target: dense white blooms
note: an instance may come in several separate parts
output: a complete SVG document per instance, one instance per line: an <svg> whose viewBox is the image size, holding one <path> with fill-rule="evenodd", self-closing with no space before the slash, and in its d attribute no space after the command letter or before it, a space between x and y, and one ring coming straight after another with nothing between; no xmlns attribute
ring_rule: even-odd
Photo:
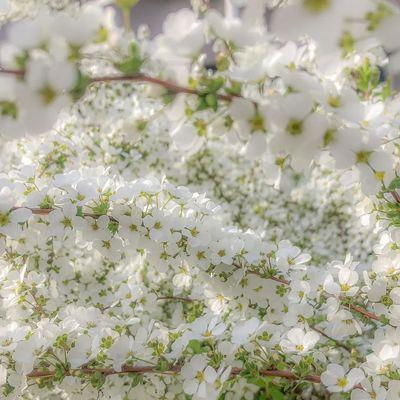
<svg viewBox="0 0 400 400"><path fill-rule="evenodd" d="M67 0L0 1L0 255L0 397L14 399L161 399L176 400L309 399L394 400L400 397L400 262L399 97L387 74L399 71L399 7L391 3L365 0L299 0L293 1L225 0L223 12L214 9L211 1L193 0L190 7L166 16L159 35L153 37L146 26L130 28L128 19L138 0L76 2ZM125 22L124 29L117 25L121 15Z"/></svg>

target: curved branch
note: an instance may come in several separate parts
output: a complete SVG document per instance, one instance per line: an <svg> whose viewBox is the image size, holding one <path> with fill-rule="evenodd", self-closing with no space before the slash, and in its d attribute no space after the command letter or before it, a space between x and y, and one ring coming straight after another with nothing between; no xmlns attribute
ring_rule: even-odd
<svg viewBox="0 0 400 400"><path fill-rule="evenodd" d="M166 89L171 91L175 93L182 93L199 96L203 94L197 90L178 85L172 82L142 74L139 74L132 75L124 75L106 76L102 76L91 78L91 82L100 82L123 81L135 81L141 83L149 83L164 87ZM233 100L233 98L239 96L220 94L216 93L217 99L229 102Z"/></svg>
<svg viewBox="0 0 400 400"><path fill-rule="evenodd" d="M370 319L377 321L381 321L381 319L375 314L371 312L360 306L351 303L346 305L348 306L348 307L357 312ZM251 271L248 273L253 274L259 276L266 279L270 279L282 284L286 285L290 285L290 281L287 280L283 278L281 278L274 276L269 277L259 272L255 271ZM345 298L341 296L338 298L343 301Z"/></svg>
<svg viewBox="0 0 400 400"><path fill-rule="evenodd" d="M161 86L170 91L176 93L181 93L200 96L204 94L199 91L194 89L179 85L173 82L150 76L142 73L131 75L119 75L101 76L89 78L92 83L106 82L121 81L132 81L140 83L149 83ZM0 66L0 73L15 75L22 78L25 74L24 70L7 69ZM237 95L229 95L216 93L216 97L220 100L228 102L232 101L234 97L241 97Z"/></svg>
<svg viewBox="0 0 400 400"><path fill-rule="evenodd" d="M158 370L156 366L135 366L123 365L120 372L110 368L95 368L83 367L79 369L70 370L65 372L65 376L76 376L80 374L84 374L88 375L96 373L100 373L106 376L124 374L130 373L145 374L157 373L164 374L176 374L180 372L182 367L178 365L172 365L167 370L163 371ZM282 378L290 380L302 380L314 383L322 383L319 375L310 374L304 377L299 377L290 370L262 369L259 371L261 376L265 376ZM55 376L56 372L55 370L35 370L28 374L27 373L27 378L33 378L37 379L44 378L51 378ZM239 375L243 372L242 368L233 367L231 371L231 378Z"/></svg>

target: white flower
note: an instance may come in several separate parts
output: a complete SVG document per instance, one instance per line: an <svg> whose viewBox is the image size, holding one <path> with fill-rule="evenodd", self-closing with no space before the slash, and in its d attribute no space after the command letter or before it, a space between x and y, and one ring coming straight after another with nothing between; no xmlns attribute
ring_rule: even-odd
<svg viewBox="0 0 400 400"><path fill-rule="evenodd" d="M256 20L256 18L261 18L264 10L261 7L266 3L254 0L254 1L248 3L246 14L251 18L238 18L233 15L227 15L223 16L212 8L207 14L207 20L212 31L216 36L241 47L245 48L254 44L265 40L265 28L263 24ZM249 16L255 12L254 18ZM253 6L256 10L250 10Z"/></svg>
<svg viewBox="0 0 400 400"><path fill-rule="evenodd" d="M337 276L338 280L338 283L335 282L333 276L330 274L327 276L324 282L324 290L330 294L335 295L342 295L346 296L351 297L355 296L359 289L359 287L355 286L358 282L358 274L356 271L346 268L341 268L338 272Z"/></svg>
<svg viewBox="0 0 400 400"><path fill-rule="evenodd" d="M374 194L381 188L382 183L389 184L393 176L392 157L385 152L379 149L380 141L378 136L371 134L364 134L358 130L353 128L345 128L337 131L330 146L330 150L332 155L335 159L338 168L348 168L355 165L360 173L360 179L364 193L369 194Z"/></svg>
<svg viewBox="0 0 400 400"><path fill-rule="evenodd" d="M48 231L49 236L61 237L66 233L70 232L74 229L79 228L85 222L82 218L77 216L77 209L73 204L68 204L61 209L55 209L49 213L48 218L49 222Z"/></svg>
<svg viewBox="0 0 400 400"><path fill-rule="evenodd" d="M287 338L280 341L280 345L283 351L285 352L303 354L307 353L311 349L315 346L315 344L319 341L320 337L318 333L314 331L310 331L306 332L302 329L298 328L292 328L287 334Z"/></svg>
<svg viewBox="0 0 400 400"><path fill-rule="evenodd" d="M215 400L218 396L218 388L222 383L217 381L219 377L218 374L211 366L207 365L207 358L203 355L196 355L191 358L191 360L182 367L181 374L184 380L183 387L185 393L193 396L193 399L208 399Z"/></svg>
<svg viewBox="0 0 400 400"><path fill-rule="evenodd" d="M78 368L89 361L92 355L92 340L89 336L85 335L80 335L77 339L74 347L68 352L67 357L68 361L71 365L72 368Z"/></svg>
<svg viewBox="0 0 400 400"><path fill-rule="evenodd" d="M386 400L396 400L399 398L400 394L400 381L398 380L390 380L388 386L388 390L386 396Z"/></svg>
<svg viewBox="0 0 400 400"><path fill-rule="evenodd" d="M143 218L143 223L149 230L149 234L151 239L157 242L167 242L171 240L171 236L172 220L161 211L154 209L151 214L147 215Z"/></svg>
<svg viewBox="0 0 400 400"><path fill-rule="evenodd" d="M310 296L311 291L311 287L309 282L303 280L299 281L293 280L290 285L291 289L288 298L291 302L296 303L303 303L307 301L307 300Z"/></svg>
<svg viewBox="0 0 400 400"><path fill-rule="evenodd" d="M340 340L347 337L352 335L361 333L361 329L360 325L351 312L346 310L342 309L333 314L330 314L328 319L329 323L328 327L329 335L336 339Z"/></svg>
<svg viewBox="0 0 400 400"><path fill-rule="evenodd" d="M177 125L171 132L171 136L175 147L180 151L181 151L189 156L194 154L200 149L204 142L204 137L200 135L198 130L192 123L188 122L182 122Z"/></svg>
<svg viewBox="0 0 400 400"><path fill-rule="evenodd" d="M332 363L327 366L327 370L321 374L321 382L327 387L328 391L333 392L347 392L354 388L358 384L363 380L365 376L363 371L359 368L350 369L347 373L342 366Z"/></svg>
<svg viewBox="0 0 400 400"><path fill-rule="evenodd" d="M326 109L338 115L344 119L352 122L359 123L366 117L366 111L365 107L361 102L356 92L352 88L345 86L340 90L333 86L328 86L327 90L324 93L324 97L320 100Z"/></svg>
<svg viewBox="0 0 400 400"><path fill-rule="evenodd" d="M251 336L255 333L260 326L260 321L254 317L244 322L237 323L232 330L232 340L231 338L232 343L238 345L242 345L249 341Z"/></svg>
<svg viewBox="0 0 400 400"><path fill-rule="evenodd" d="M2 13L6 13L8 12L10 7L9 0L1 0L0 3L0 12Z"/></svg>
<svg viewBox="0 0 400 400"><path fill-rule="evenodd" d="M201 50L205 43L204 29L204 25L202 21L197 19L196 15L193 11L184 8L175 13L172 13L168 15L163 24L163 33L159 35L155 38L156 50L156 56L162 57L162 58L167 56L190 57L194 56Z"/></svg>
<svg viewBox="0 0 400 400"><path fill-rule="evenodd" d="M220 336L225 332L226 326L221 320L219 316L215 316L205 315L205 316L198 318L191 324L190 329L195 339L200 339L202 340L214 338Z"/></svg>
<svg viewBox="0 0 400 400"><path fill-rule="evenodd" d="M280 100L276 106L269 111L269 115L274 133L270 143L271 148L274 152L278 152L282 151L291 156L291 165L298 171L304 170L319 153L323 145L323 139L328 129L328 123L326 118L322 115L313 112L313 99L309 94L301 93L294 93L288 95Z"/></svg>
<svg viewBox="0 0 400 400"><path fill-rule="evenodd" d="M110 260L116 262L121 258L123 245L123 242L120 237L112 236L111 232L107 232L109 233L103 238L99 240L94 240L93 244L93 248L97 250L104 256Z"/></svg>
<svg viewBox="0 0 400 400"><path fill-rule="evenodd" d="M303 264L307 263L312 257L308 254L302 254L300 248L293 246L289 241L285 240L278 243L278 249L276 253L277 266L282 272L286 272L290 269L302 269L304 268Z"/></svg>
<svg viewBox="0 0 400 400"><path fill-rule="evenodd" d="M361 383L362 389L357 388L352 391L351 396L351 400L386 400L386 389L382 386L380 377L373 377L372 385L368 379L364 379Z"/></svg>
<svg viewBox="0 0 400 400"><path fill-rule="evenodd" d="M190 286L192 282L192 277L191 272L189 269L188 265L182 264L179 268L179 273L175 274L172 280L173 285L179 289L188 289Z"/></svg>

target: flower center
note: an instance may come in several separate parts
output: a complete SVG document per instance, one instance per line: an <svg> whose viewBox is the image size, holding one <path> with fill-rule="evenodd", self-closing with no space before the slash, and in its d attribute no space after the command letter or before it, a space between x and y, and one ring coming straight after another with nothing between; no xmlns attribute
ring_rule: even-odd
<svg viewBox="0 0 400 400"><path fill-rule="evenodd" d="M201 383L205 381L204 372L202 371L198 371L196 375L196 379Z"/></svg>
<svg viewBox="0 0 400 400"><path fill-rule="evenodd" d="M7 214L0 213L0 226L3 227L7 225L10 221L9 215Z"/></svg>
<svg viewBox="0 0 400 400"><path fill-rule="evenodd" d="M291 119L288 123L286 129L288 133L294 136L300 135L302 133L303 127L303 121L301 120L295 119Z"/></svg>
<svg viewBox="0 0 400 400"><path fill-rule="evenodd" d="M339 96L330 96L328 99L328 104L333 108L339 108L341 104Z"/></svg>
<svg viewBox="0 0 400 400"><path fill-rule="evenodd" d="M356 163L367 163L371 152L367 151L361 151L357 153L356 154Z"/></svg>
<svg viewBox="0 0 400 400"><path fill-rule="evenodd" d="M344 377L340 378L338 378L337 381L337 385L342 388L346 387L347 383L348 385L348 380Z"/></svg>
<svg viewBox="0 0 400 400"><path fill-rule="evenodd" d="M296 350L300 352L304 350L304 346L302 345L296 345Z"/></svg>
<svg viewBox="0 0 400 400"><path fill-rule="evenodd" d="M351 288L352 287L347 284L341 284L341 290L345 292L349 291Z"/></svg>

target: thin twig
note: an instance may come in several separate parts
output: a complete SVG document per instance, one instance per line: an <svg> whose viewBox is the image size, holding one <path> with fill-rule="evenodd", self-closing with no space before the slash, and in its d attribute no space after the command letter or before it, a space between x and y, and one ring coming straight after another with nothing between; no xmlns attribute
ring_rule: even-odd
<svg viewBox="0 0 400 400"><path fill-rule="evenodd" d="M176 83L158 78L143 74L140 73L132 75L118 75L104 76L92 77L91 80L92 83L106 82L121 81L134 81L140 83L149 83L161 86L170 91L176 93L182 93L199 96L203 94L198 90L176 84ZM0 73L9 74L15 75L22 78L25 74L24 70L7 69L0 66ZM233 95L219 94L217 92L216 97L220 100L226 101L228 102L232 101L234 97L241 97L237 95Z"/></svg>
<svg viewBox="0 0 400 400"><path fill-rule="evenodd" d="M80 374L89 374L100 373L106 376L119 374L134 373L142 374L155 373L164 373L175 374L181 372L181 366L177 365L170 366L167 370L163 371L158 370L156 366L134 366L124 365L119 372L111 368L95 368L85 367L78 369L70 370L65 372L66 376L76 376ZM300 378L290 370L260 369L260 375L274 377L278 377L290 380L302 380L314 383L321 383L320 375L311 374L301 378ZM34 370L26 376L29 378L49 378L55 375L56 371L50 370ZM235 367L231 371L231 376L234 377L242 373L244 369Z"/></svg>

